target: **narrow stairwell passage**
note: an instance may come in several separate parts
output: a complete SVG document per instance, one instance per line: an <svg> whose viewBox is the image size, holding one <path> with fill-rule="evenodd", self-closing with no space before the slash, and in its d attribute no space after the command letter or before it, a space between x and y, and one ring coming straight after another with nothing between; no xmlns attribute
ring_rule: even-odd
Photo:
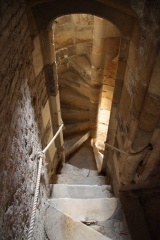
<svg viewBox="0 0 160 240"><path fill-rule="evenodd" d="M119 199L113 196L111 186L106 184L107 180L106 176L99 176L98 172L92 169L95 163L93 155L86 156L86 162L83 158L83 147L84 149L84 155L89 144L89 140L83 144L79 150L71 157L73 165L64 163L60 174L56 175L53 179L53 184L50 185L50 197L46 204L47 208L44 217L44 221L45 239L56 240L103 240L107 239L120 240L129 240L131 239L129 231L126 223L124 214ZM80 167L80 159L84 161L83 166L87 166L85 168ZM88 156L91 160L87 161ZM75 166L78 164L79 168ZM79 151L81 155L78 155Z"/></svg>

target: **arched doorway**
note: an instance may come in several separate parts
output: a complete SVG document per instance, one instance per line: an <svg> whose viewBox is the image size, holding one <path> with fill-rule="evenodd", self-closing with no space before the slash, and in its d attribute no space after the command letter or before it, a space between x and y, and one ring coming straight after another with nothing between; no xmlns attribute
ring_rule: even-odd
<svg viewBox="0 0 160 240"><path fill-rule="evenodd" d="M62 118L66 126L64 131L65 135L76 132L86 131L90 129L91 133L91 137L95 139L98 149L104 152L104 143L106 139L109 122L110 114L115 83L120 41L120 33L114 25L107 21L95 16L87 14L73 14L60 17L55 20L53 26L53 41L55 45L57 71L60 87L60 97L62 112ZM78 113L74 112L74 108Z"/></svg>
<svg viewBox="0 0 160 240"><path fill-rule="evenodd" d="M133 23L135 18L135 14L131 9L125 8L121 9L121 11L116 7L108 5L95 1L96 2L90 1L86 2L86 1L75 2L71 3L70 1L62 2L64 1L53 2L48 2L42 3L38 5L33 8L37 21L40 31L42 42L44 58L47 79L48 85L52 85L52 89L49 91L49 95L57 96L57 73L55 61L55 58L52 41L50 37L52 34L52 25L55 18L66 14L77 13L88 13L93 14L100 17L103 17L111 22L118 28L121 33L121 39L120 43L118 63L116 75L115 88L112 104L110 121L109 126L107 140L111 145L114 145L118 122L117 118L120 100L124 82L124 78L127 62L128 52ZM107 166L108 170L111 171L113 161L111 160L113 156L113 152L107 149L106 148L103 167L104 173L106 170L106 161L108 161ZM47 14L43 17L44 9ZM57 7L55 9L55 3Z"/></svg>

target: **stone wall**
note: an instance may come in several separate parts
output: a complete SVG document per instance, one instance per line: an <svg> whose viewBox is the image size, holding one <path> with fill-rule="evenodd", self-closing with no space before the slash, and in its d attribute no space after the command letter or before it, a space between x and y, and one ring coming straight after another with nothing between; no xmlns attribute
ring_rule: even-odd
<svg viewBox="0 0 160 240"><path fill-rule="evenodd" d="M70 14L72 15L67 15L60 17L55 20L53 25L54 33L54 39L56 55L56 59L58 71L59 74L65 70L69 67L69 60L78 56L83 55L90 61L91 56L91 52L93 41L93 19L94 19L92 15L82 14Z"/></svg>
<svg viewBox="0 0 160 240"><path fill-rule="evenodd" d="M84 14L72 14L70 15L66 15L62 17L57 18L54 23L55 42L55 46L56 50L71 45L76 45L79 43L88 42L92 42L93 30L93 17L92 15Z"/></svg>
<svg viewBox="0 0 160 240"><path fill-rule="evenodd" d="M0 26L1 30L0 43L0 53L1 51L0 62L1 66L0 71L0 155L0 216L0 239L26 239L33 200L38 163L37 156L38 151L41 150L43 141L42 140L46 138L43 126L41 112L47 100L44 74L42 68L37 76L34 68L32 54L33 56L34 45L30 33L27 16L25 8L25 3L23 0L17 1L2 0L0 4L1 13L0 18ZM40 198L39 206L42 205L46 197L45 173L43 173L40 195L44 198Z"/></svg>
<svg viewBox="0 0 160 240"><path fill-rule="evenodd" d="M104 141L105 143L106 139L106 138L108 130L109 121L110 117L110 113L112 105L113 94L115 85L116 73L118 60L116 57L114 60L110 62L105 66L103 83L102 94L99 112L98 134L97 139L97 144L98 148L102 151L104 151L105 147Z"/></svg>
<svg viewBox="0 0 160 240"><path fill-rule="evenodd" d="M108 160L108 168L110 169L111 175L118 176L113 179L116 192L117 190L118 183L129 184L133 184L147 180L148 180L147 185L154 180L149 181L149 176L153 170L158 165L159 157L159 150L157 153L157 149L159 134L159 119L160 115L159 106L159 91L160 87L158 79L158 71L157 64L159 64L159 39L158 30L160 26L158 14L160 3L157 1L149 2L151 1L136 1L132 2L132 6L138 15L138 19L135 19L133 24L132 33L129 46L127 61L123 83L123 87L117 113L116 116L118 125L116 129L116 135L114 141L115 146L127 152L132 152L136 153L142 150L150 143L153 145L153 150L145 154L138 157L138 156L127 157L126 155L116 152L111 154L109 158L113 160Z"/></svg>

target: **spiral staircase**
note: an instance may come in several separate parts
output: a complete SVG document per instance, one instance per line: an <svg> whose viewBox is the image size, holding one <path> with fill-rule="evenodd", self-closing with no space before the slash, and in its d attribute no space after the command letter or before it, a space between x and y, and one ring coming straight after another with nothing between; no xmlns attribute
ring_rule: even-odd
<svg viewBox="0 0 160 240"><path fill-rule="evenodd" d="M50 186L50 197L48 200L44 216L44 220L45 238L52 240L81 240L85 239L88 240L115 239L127 240L131 239L130 235L120 201L113 196L111 186L107 184L107 176L101 176L100 173L100 166L99 166L94 153L90 135L89 108L90 101L89 97L90 87L90 63L86 56L73 57L69 59L69 67L59 75L59 80L60 98L62 118L64 123L64 146L66 162L59 173L53 176Z"/></svg>

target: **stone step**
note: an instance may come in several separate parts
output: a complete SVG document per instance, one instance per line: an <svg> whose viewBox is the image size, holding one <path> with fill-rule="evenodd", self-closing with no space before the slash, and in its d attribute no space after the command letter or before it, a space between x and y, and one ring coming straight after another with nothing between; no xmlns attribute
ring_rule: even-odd
<svg viewBox="0 0 160 240"><path fill-rule="evenodd" d="M80 133L84 131L88 131L90 126L89 121L83 121L85 122L81 122L69 124L65 124L63 132L64 136L65 137L71 135L75 133Z"/></svg>
<svg viewBox="0 0 160 240"><path fill-rule="evenodd" d="M68 139L65 139L64 143L64 147L65 157L69 157L68 156L76 151L90 136L90 132L86 132L88 133L82 133L74 136ZM62 168L62 172L64 173L64 171ZM71 169L73 167L70 167L70 171ZM69 171L69 167L68 165L68 169ZM65 170L67 168L66 166Z"/></svg>
<svg viewBox="0 0 160 240"><path fill-rule="evenodd" d="M69 108L69 107L65 105L61 105L61 112L62 118L65 124L66 123L70 123L70 124L72 123L84 121L89 121L89 110L83 109L73 108Z"/></svg>
<svg viewBox="0 0 160 240"><path fill-rule="evenodd" d="M64 86L68 87L72 89L77 93L82 94L82 95L87 97L90 96L90 85L84 80L80 77L78 73L73 71L69 69L66 71L61 74L60 73L59 80L59 87Z"/></svg>
<svg viewBox="0 0 160 240"><path fill-rule="evenodd" d="M90 103L89 97L84 96L81 94L75 92L75 91L68 87L64 86L63 87L61 86L59 90L60 94L60 101L62 105L64 104L68 106L74 107L76 108L89 109Z"/></svg>
<svg viewBox="0 0 160 240"><path fill-rule="evenodd" d="M84 79L88 84L90 84L91 72L91 66L89 61L86 57L86 56L82 55L84 56L80 55L82 56L76 56L70 57L69 62L69 66L75 70L75 71L79 73L80 77Z"/></svg>
<svg viewBox="0 0 160 240"><path fill-rule="evenodd" d="M73 219L69 216L54 208L50 206L49 206L46 211L44 219L44 222L45 232L47 236L47 239L53 240L57 239L58 240L105 240L111 240L111 239L103 235L91 228L90 228L84 224Z"/></svg>
<svg viewBox="0 0 160 240"><path fill-rule="evenodd" d="M84 142L82 146L72 155L70 157L68 163L79 168L83 168L92 170L96 170L97 172L97 168L95 158L93 151L91 140L91 138L88 139L88 140Z"/></svg>
<svg viewBox="0 0 160 240"><path fill-rule="evenodd" d="M107 183L107 177L101 176L97 176L89 177L79 176L64 174L60 174L56 175L53 175L51 179L50 180L50 184L55 184L55 183L59 184L63 184L80 185L106 185Z"/></svg>
<svg viewBox="0 0 160 240"><path fill-rule="evenodd" d="M121 203L118 198L117 201L117 206L112 216L104 221L98 221L95 223L90 222L86 222L87 226L89 224L89 226L97 231L114 240L120 239L121 240L131 240L131 236L128 228L124 213L122 207ZM141 239L143 239L142 237Z"/></svg>
<svg viewBox="0 0 160 240"><path fill-rule="evenodd" d="M79 139L83 137L84 133L85 132L82 133L73 135L69 137L64 139L64 147L65 151L69 151L67 150L71 148L70 147L76 143Z"/></svg>
<svg viewBox="0 0 160 240"><path fill-rule="evenodd" d="M108 198L88 199L84 199L64 198L57 198L49 199L48 202L49 204L62 212L70 216L77 221L86 222L86 221L91 222L93 221L95 223L99 221L105 221L112 217L117 208L119 199L113 197L112 198Z"/></svg>
<svg viewBox="0 0 160 240"><path fill-rule="evenodd" d="M70 164L64 163L63 162L63 167L61 171L61 174L78 175L77 176L81 175L82 176L88 177L89 176L98 176L98 172L95 170L91 170L83 168L78 168Z"/></svg>
<svg viewBox="0 0 160 240"><path fill-rule="evenodd" d="M79 198L83 199L88 198L92 199L93 198L108 198L113 197L113 194L111 192L111 186L109 185L104 185L100 186L94 185L75 185L57 184L53 184L55 185L50 185L50 190L51 188L50 194L50 198Z"/></svg>

